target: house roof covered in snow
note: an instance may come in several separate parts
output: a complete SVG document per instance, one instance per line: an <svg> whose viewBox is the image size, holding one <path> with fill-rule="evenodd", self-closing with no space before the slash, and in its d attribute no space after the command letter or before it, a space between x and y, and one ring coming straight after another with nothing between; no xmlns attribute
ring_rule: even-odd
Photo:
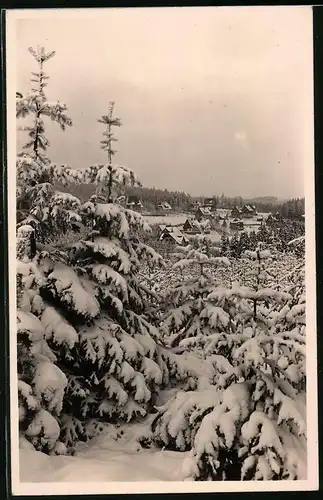
<svg viewBox="0 0 323 500"><path fill-rule="evenodd" d="M249 205L244 205L242 210L245 211L249 212L253 212L255 211L255 207L253 207Z"/></svg>
<svg viewBox="0 0 323 500"><path fill-rule="evenodd" d="M188 239L186 237L179 228L171 226L165 226L160 237L160 240L162 240L166 237L173 239L176 243L180 244L187 243Z"/></svg>
<svg viewBox="0 0 323 500"><path fill-rule="evenodd" d="M200 228L199 223L194 219L187 219L184 224L185 227L189 227L193 229Z"/></svg>
<svg viewBox="0 0 323 500"><path fill-rule="evenodd" d="M188 243L188 239L182 234L178 235L176 234L172 234L171 232L170 237L171 237L175 240L174 241L180 245L184 243Z"/></svg>
<svg viewBox="0 0 323 500"><path fill-rule="evenodd" d="M157 205L158 208L169 209L167 210L171 209L171 205L167 202L163 201L165 202L159 202Z"/></svg>
<svg viewBox="0 0 323 500"><path fill-rule="evenodd" d="M211 213L210 207L199 207L197 211L198 212L202 214L203 215L210 215Z"/></svg>
<svg viewBox="0 0 323 500"><path fill-rule="evenodd" d="M207 206L211 207L216 205L216 199L214 198L206 198L204 201L203 205L206 207Z"/></svg>
<svg viewBox="0 0 323 500"><path fill-rule="evenodd" d="M142 203L139 197L134 195L129 195L127 199L127 205L133 205L142 206Z"/></svg>

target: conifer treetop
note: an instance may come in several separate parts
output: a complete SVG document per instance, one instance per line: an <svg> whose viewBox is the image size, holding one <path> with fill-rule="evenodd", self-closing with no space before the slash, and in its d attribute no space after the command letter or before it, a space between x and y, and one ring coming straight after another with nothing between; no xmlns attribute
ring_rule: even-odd
<svg viewBox="0 0 323 500"><path fill-rule="evenodd" d="M34 151L36 154L39 148L45 151L50 144L48 140L44 135L44 124L41 116L47 116L60 125L61 129L65 130L67 126L72 126L72 120L66 115L67 106L59 101L55 102L49 102L46 97L44 90L47 85L47 81L50 77L43 71L43 64L53 57L56 53L55 51L45 52L44 47L38 45L37 49L29 47L29 51L38 64L38 72L31 72L32 76L31 81L33 84L31 91L24 97L20 94L16 94L16 114L17 118L23 118L31 114L35 116L34 124L23 128L23 130L29 132L30 142L24 146L27 148L34 146Z"/></svg>
<svg viewBox="0 0 323 500"><path fill-rule="evenodd" d="M139 179L132 169L121 165L112 164L112 159L117 151L112 147L113 143L118 141L112 129L114 127L120 127L122 124L120 118L113 116L115 102L110 100L108 114L102 116L97 121L102 124L106 125L101 142L101 148L108 153L108 162L105 164L97 164L91 165L84 170L85 181L89 183L93 183L97 185L96 195L105 197L110 204L122 194L125 186L141 186Z"/></svg>
<svg viewBox="0 0 323 500"><path fill-rule="evenodd" d="M112 143L118 141L113 132L112 131L112 127L121 127L122 123L119 117L113 117L115 102L110 100L109 105L109 111L107 115L102 115L98 122L106 125L107 127L103 133L104 139L100 141L101 143L101 149L108 152L109 158L109 165L111 165L112 156L113 157L117 151L112 148Z"/></svg>
<svg viewBox="0 0 323 500"><path fill-rule="evenodd" d="M37 231L36 237L45 241L46 237L56 230L66 232L71 223L80 223L81 219L77 212L81 202L63 193L55 192L54 185L55 181L59 181L65 185L70 182L83 182L84 174L79 170L74 170L66 165L55 165L47 155L50 142L45 133L45 116L58 123L63 132L68 126L72 126L72 121L66 112L68 106L59 102L50 102L44 92L49 76L44 72L43 65L55 55L55 51L46 52L44 47L39 46L35 49L29 46L29 51L38 64L38 72L32 72L32 89L25 95L16 92L16 118L29 118L29 123L19 129L28 133L28 138L17 158L17 183L19 190L17 198L19 209L19 224L31 224Z"/></svg>

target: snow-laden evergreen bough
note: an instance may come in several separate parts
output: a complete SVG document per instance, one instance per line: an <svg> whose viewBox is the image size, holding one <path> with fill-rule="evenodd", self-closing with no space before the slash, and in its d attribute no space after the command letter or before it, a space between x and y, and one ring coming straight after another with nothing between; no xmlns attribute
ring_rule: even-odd
<svg viewBox="0 0 323 500"><path fill-rule="evenodd" d="M198 353L202 352L205 375L203 383L196 391L181 392L162 407L153 425L155 439L164 446L181 450L190 450L190 456L185 462L183 473L185 478L199 480L261 480L306 479L306 446L305 391L306 372L305 361L305 297L303 293L302 269L300 283L289 292L266 287L266 269L271 259L270 253L259 245L255 252L246 251L246 256L255 262L255 283L253 288L242 286L237 283L229 289L218 286L203 301L212 307L223 309L226 322L218 323L216 332L204 331L202 335L183 341L192 348L198 338Z"/></svg>
<svg viewBox="0 0 323 500"><path fill-rule="evenodd" d="M60 431L59 416L62 409L64 393L67 385L67 379L64 373L57 365L57 358L49 345L49 341L54 333L57 343L67 343L71 348L78 337L76 331L57 312L55 329L49 330L43 320L43 316L46 306L39 292L40 287L44 284L46 273L42 273L37 261L34 257L35 251L31 244L34 237L34 229L30 226L26 225L19 228L17 234L17 358L20 443L22 447L28 446L47 453L62 454L66 453L66 446L59 441Z"/></svg>
<svg viewBox="0 0 323 500"><path fill-rule="evenodd" d="M59 182L65 185L70 182L79 182L83 180L82 174L79 170L75 170L66 165L55 165L45 153L51 144L45 134L45 118L49 118L60 126L63 131L68 127L72 126L72 122L66 113L67 109L66 105L59 102L49 102L45 94L45 89L49 77L44 71L44 64L55 55L55 51L47 53L42 46L36 49L28 48L38 65L38 72L32 72L33 87L27 95L16 98L16 113L17 119L25 119L29 121L28 125L19 129L28 133L28 140L18 155L16 168L17 190L17 220L20 225L31 225L35 230L35 237L38 241L43 242L53 237L54 233L65 232L72 227L81 223L81 218L78 212L80 202L77 197L67 193L58 192L55 188L55 182Z"/></svg>

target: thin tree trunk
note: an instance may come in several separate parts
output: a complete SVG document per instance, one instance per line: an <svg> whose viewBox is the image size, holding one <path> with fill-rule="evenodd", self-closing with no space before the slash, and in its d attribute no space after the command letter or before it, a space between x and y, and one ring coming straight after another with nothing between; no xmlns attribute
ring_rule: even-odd
<svg viewBox="0 0 323 500"><path fill-rule="evenodd" d="M111 125L109 122L108 127L109 149L108 150L109 172L108 191L108 203L111 203L112 201L112 183L113 179L112 168L112 155L111 136Z"/></svg>

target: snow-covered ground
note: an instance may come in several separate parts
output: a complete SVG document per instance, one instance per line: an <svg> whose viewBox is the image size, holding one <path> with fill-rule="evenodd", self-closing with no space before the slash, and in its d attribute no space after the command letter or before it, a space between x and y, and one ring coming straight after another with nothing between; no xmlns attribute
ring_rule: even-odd
<svg viewBox="0 0 323 500"><path fill-rule="evenodd" d="M172 225L180 225L184 224L188 217L192 217L192 214L169 214L164 215L145 215L143 216L146 222L151 225L157 224Z"/></svg>
<svg viewBox="0 0 323 500"><path fill-rule="evenodd" d="M179 481L183 479L182 465L188 453L168 451L157 449L145 449L137 442L140 436L149 435L149 421L142 424L133 424L117 429L113 426L108 426L105 432L87 443L79 444L74 456L49 456L26 447L20 450L20 482L95 482L126 481Z"/></svg>
<svg viewBox="0 0 323 500"><path fill-rule="evenodd" d="M99 482L122 481L181 481L181 466L187 453L167 451L142 450L137 452L131 451L113 451L100 448L94 450L92 446L88 451L79 456L49 456L39 452L27 450L20 450L20 482Z"/></svg>

